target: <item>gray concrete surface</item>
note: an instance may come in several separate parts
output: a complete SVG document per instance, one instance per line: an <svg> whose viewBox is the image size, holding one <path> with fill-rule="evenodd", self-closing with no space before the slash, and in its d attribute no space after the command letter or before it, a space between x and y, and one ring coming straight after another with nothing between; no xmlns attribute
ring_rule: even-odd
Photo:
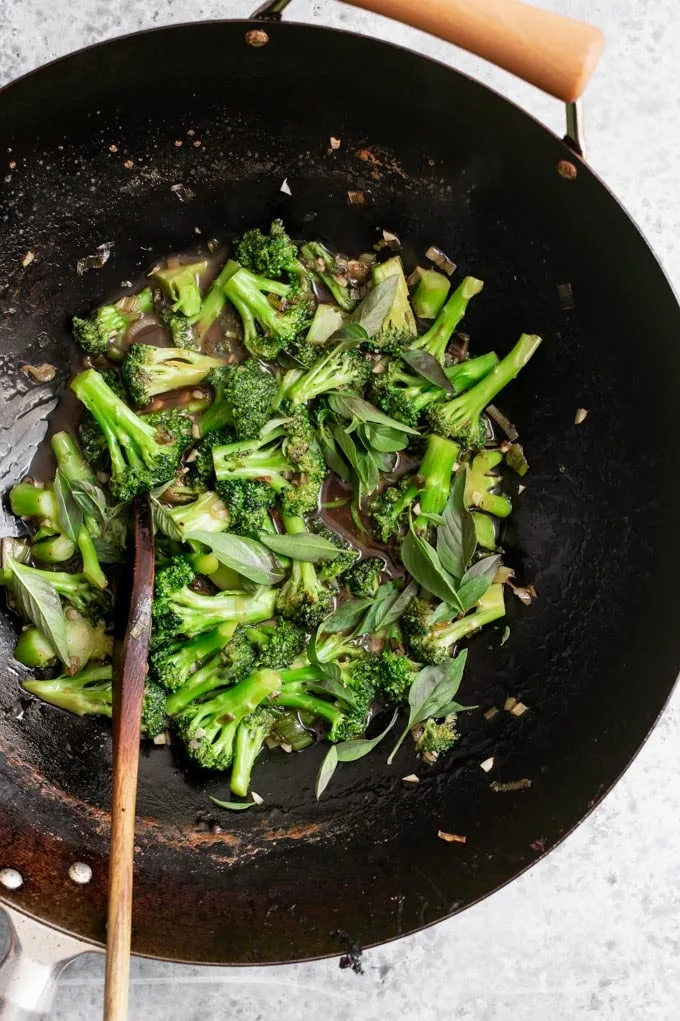
<svg viewBox="0 0 680 1021"><path fill-rule="evenodd" d="M363 977L340 971L335 961L277 968L211 969L138 961L133 965L131 1021L197 1021L204 1018L262 1019L274 1016L280 1021L364 1021L451 1018L465 1021L672 1021L680 1016L680 788L677 751L680 734L680 695L676 697L629 772L598 811L559 849L506 890L449 922L366 955ZM639 222L677 287L680 283L680 7L674 0L543 0L543 6L592 20L605 30L609 47L587 96L589 159ZM103 38L159 24L248 14L256 0L90 0L0 0L0 82L5 82L54 57ZM560 105L448 45L331 0L295 0L290 17L343 27L397 41L461 68L498 88L560 132L563 126ZM101 960L86 957L64 974L53 1015L55 1021L90 1021L100 1015L103 968Z"/></svg>

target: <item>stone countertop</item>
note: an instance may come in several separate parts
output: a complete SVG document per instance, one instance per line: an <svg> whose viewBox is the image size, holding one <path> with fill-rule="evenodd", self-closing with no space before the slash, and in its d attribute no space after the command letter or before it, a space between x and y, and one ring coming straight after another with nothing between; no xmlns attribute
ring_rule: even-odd
<svg viewBox="0 0 680 1021"><path fill-rule="evenodd" d="M677 767L680 695L676 694L661 721L629 771L604 803L566 842L506 889L448 922L365 954L363 976L339 970L336 960L269 968L209 969L135 960L132 971L131 1018L149 1021L197 1021L204 1018L293 1021L382 1021L386 1018L420 1021L438 1017L469 1021L670 1021L680 1016L680 786ZM637 220L676 286L680 285L680 78L680 5L669 0L543 0L543 6L598 23L607 37L607 50L586 98L587 158ZM0 0L0 83L4 83L50 59L102 39L161 24L248 15L258 0L146 0ZM295 0L288 17L378 35L442 60L494 86L561 134L563 109L555 101L449 45L332 0ZM64 975L52 1017L61 1021L90 1021L101 1012L103 961L94 956L78 960Z"/></svg>

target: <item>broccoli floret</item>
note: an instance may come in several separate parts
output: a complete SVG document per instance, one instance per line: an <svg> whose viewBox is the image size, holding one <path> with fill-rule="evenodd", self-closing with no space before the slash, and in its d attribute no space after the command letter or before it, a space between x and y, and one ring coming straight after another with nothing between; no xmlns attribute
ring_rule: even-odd
<svg viewBox="0 0 680 1021"><path fill-rule="evenodd" d="M373 281L376 286L389 278L397 278L397 284L392 304L377 333L371 338L370 346L377 350L397 353L407 347L412 346L417 337L417 327L414 314L409 301L408 287L404 274L402 262L400 256L394 256L383 263L375 265L372 271Z"/></svg>
<svg viewBox="0 0 680 1021"><path fill-rule="evenodd" d="M437 664L444 661L450 656L455 644L467 636L504 616L505 612L503 588L502 584L493 584L481 598L472 612L461 618L451 621L441 621L431 624L433 607L421 598L412 600L400 620L410 653L417 661L432 664Z"/></svg>
<svg viewBox="0 0 680 1021"><path fill-rule="evenodd" d="M434 764L440 755L449 750L456 743L460 735L456 730L457 714L451 714L442 721L438 722L431 718L426 720L424 724L416 729L413 734L415 741L416 752L429 764Z"/></svg>
<svg viewBox="0 0 680 1021"><path fill-rule="evenodd" d="M74 337L83 350L93 356L107 355L118 361L123 355L122 342L130 324L141 317L145 313L153 310L153 300L150 288L145 288L136 295L127 295L114 304L103 306L86 318L73 317L72 326Z"/></svg>
<svg viewBox="0 0 680 1021"><path fill-rule="evenodd" d="M191 443L191 418L178 411L164 412L141 419L113 391L98 371L89 369L75 377L70 386L76 395L95 418L105 438L111 462L111 491L116 498L125 501L150 490L172 478L176 471L185 447Z"/></svg>
<svg viewBox="0 0 680 1021"><path fill-rule="evenodd" d="M345 312L352 312L358 303L351 295L347 272L338 262L335 256L322 244L318 242L309 242L301 248L301 256L308 269L323 282L330 292L340 309Z"/></svg>
<svg viewBox="0 0 680 1021"><path fill-rule="evenodd" d="M245 479L232 479L217 483L217 490L229 512L229 530L237 534L254 538L269 530L270 520L269 514L276 502L276 491L266 482Z"/></svg>
<svg viewBox="0 0 680 1021"><path fill-rule="evenodd" d="M299 278L303 270L298 258L298 250L287 234L281 220L275 220L271 225L269 235L264 234L259 228L247 230L235 244L235 255L239 263L254 274L267 278L279 278L285 273Z"/></svg>
<svg viewBox="0 0 680 1021"><path fill-rule="evenodd" d="M293 516L309 513L317 510L322 486L327 474L327 466L315 430L311 424L309 414L305 406L298 405L291 417L284 422L285 436L283 444L284 453L294 467L296 473L283 495L283 510Z"/></svg>
<svg viewBox="0 0 680 1021"><path fill-rule="evenodd" d="M83 407L80 419L79 426L80 442L84 457L94 472L104 473L109 475L111 471L111 462L105 437L92 414ZM126 403L128 399L118 369L104 369L100 374L115 394Z"/></svg>
<svg viewBox="0 0 680 1021"><path fill-rule="evenodd" d="M379 654L368 654L352 669L351 674L355 681L362 683L375 694L387 708L402 708L408 701L408 692L419 667L402 654L386 650Z"/></svg>
<svg viewBox="0 0 680 1021"><path fill-rule="evenodd" d="M329 541L341 551L335 559L323 562L318 567L318 574L322 581L327 582L332 581L343 576L356 564L359 553L351 544L330 528L321 519L313 519L310 523L311 531Z"/></svg>
<svg viewBox="0 0 680 1021"><path fill-rule="evenodd" d="M347 700L331 701L332 695L325 690L323 668L316 666L302 666L280 671L282 685L275 698L275 705L296 710L322 720L329 726L328 738L335 742L362 735L366 727L369 706L373 696L372 690L366 683L365 679L357 674L354 691L347 682L350 674L342 676L347 688Z"/></svg>
<svg viewBox="0 0 680 1021"><path fill-rule="evenodd" d="M361 393L371 377L371 365L361 353L352 348L350 343L343 342L322 355L309 370L301 374L297 370L293 370L284 377L279 393L278 402L293 407L297 405L305 405L329 391L348 389Z"/></svg>
<svg viewBox="0 0 680 1021"><path fill-rule="evenodd" d="M307 332L312 316L312 301L305 295L298 292L294 285L281 283L261 277L241 267L228 281L225 288L226 295L235 307L242 321L244 345L253 356L267 360L274 360L284 347L293 344ZM278 297L278 308L270 301L270 296Z"/></svg>
<svg viewBox="0 0 680 1021"><path fill-rule="evenodd" d="M134 403L139 407L147 406L155 395L186 387L199 386L213 369L224 366L224 360L203 354L197 351L178 348L162 348L144 344L132 344L129 349L121 370L125 385Z"/></svg>
<svg viewBox="0 0 680 1021"><path fill-rule="evenodd" d="M468 507L480 510L497 517L504 518L510 515L512 508L511 502L506 496L492 491L500 485L501 477L492 473L494 468L498 467L503 461L503 454L498 450L486 450L477 454L473 459L467 470L465 493L465 502Z"/></svg>
<svg viewBox="0 0 680 1021"><path fill-rule="evenodd" d="M258 705L274 694L282 686L279 674L269 670L261 670L252 674L225 691L219 692L208 701L191 703L175 721L179 733L186 746L188 754L203 768L225 770L231 765L236 734L240 723L256 709Z"/></svg>
<svg viewBox="0 0 680 1021"><path fill-rule="evenodd" d="M215 488L215 477L213 457L213 447L227 445L236 441L236 436L230 428L223 428L210 433L204 438L197 442L187 460L187 477L193 489L198 492L208 488Z"/></svg>
<svg viewBox="0 0 680 1021"><path fill-rule="evenodd" d="M431 328L409 347L427 351L443 365L445 362L448 345L455 331L465 315L469 301L483 289L483 282L473 277L465 277L461 283L445 304Z"/></svg>
<svg viewBox="0 0 680 1021"><path fill-rule="evenodd" d="M426 451L417 473L404 477L378 495L369 509L375 535L384 544L400 530L410 506L419 497L421 513L442 514L450 492L452 475L459 452L458 445L450 441L442 442L442 437L430 435L427 440Z"/></svg>
<svg viewBox="0 0 680 1021"><path fill-rule="evenodd" d="M416 316L422 319L435 319L445 303L449 294L451 285L447 276L434 270L419 267L413 276L417 276L417 282L412 299L413 310Z"/></svg>
<svg viewBox="0 0 680 1021"><path fill-rule="evenodd" d="M105 633L104 623L93 625L82 617L66 618L67 644L72 673L75 673L84 668L90 660L102 660L110 658L112 652L113 638ZM21 632L15 646L14 655L17 661L30 668L44 668L55 664L58 657L56 651L47 637L36 627L28 627Z"/></svg>
<svg viewBox="0 0 680 1021"><path fill-rule="evenodd" d="M12 511L16 516L31 519L36 529L31 551L34 558L43 563L54 564L69 561L76 551L76 544L67 536L61 533L62 526L56 494L52 488L42 488L32 483L22 482L11 489L9 498Z"/></svg>
<svg viewBox="0 0 680 1021"><path fill-rule="evenodd" d="M204 698L219 688L224 688L240 681L256 668L258 651L257 646L252 642L246 629L238 627L234 631L232 637L212 654L205 658L197 670L190 674L183 684L170 694L167 701L167 713L172 717L178 715L193 701Z"/></svg>
<svg viewBox="0 0 680 1021"><path fill-rule="evenodd" d="M177 639L167 642L162 632L157 641L154 635L150 657L151 675L168 691L173 692L187 684L203 663L215 653L222 650L232 641L236 628L235 623L227 623L205 633L200 634L191 639Z"/></svg>
<svg viewBox="0 0 680 1021"><path fill-rule="evenodd" d="M353 564L348 571L345 581L350 592L355 595L370 598L375 596L380 585L380 577L385 568L384 561L377 557L367 557Z"/></svg>
<svg viewBox="0 0 680 1021"><path fill-rule="evenodd" d="M291 483L285 476L295 471L295 466L284 453L281 440L283 430L276 429L267 433L263 438L237 442L213 447L213 458L215 473L218 482L224 482L228 480L257 480L266 482L275 492L279 493L289 488Z"/></svg>
<svg viewBox="0 0 680 1021"><path fill-rule="evenodd" d="M230 782L230 789L235 795L245 797L248 793L252 772L256 758L262 749L265 739L271 734L278 719L279 714L268 708L260 705L250 714L243 719L238 728L235 739L233 761Z"/></svg>
<svg viewBox="0 0 680 1021"><path fill-rule="evenodd" d="M79 716L92 715L112 716L112 664L100 666L90 666L74 675L64 675L48 680L31 679L23 681L22 685L25 690L46 702ZM142 735L152 738L165 729L164 692L156 685L147 681L143 698L141 723Z"/></svg>
<svg viewBox="0 0 680 1021"><path fill-rule="evenodd" d="M291 621L279 618L273 625L264 625L256 629L251 627L247 629L249 638L259 648L258 663L259 667L280 670L288 667L304 649L306 645L306 636L304 631Z"/></svg>
<svg viewBox="0 0 680 1021"><path fill-rule="evenodd" d="M224 366L211 370L205 381L212 386L214 391L214 402L199 418L199 427L202 436L228 426L233 429L236 439L247 439L258 436L260 431L270 418L277 390L276 377L252 357L237 365Z"/></svg>
<svg viewBox="0 0 680 1021"><path fill-rule="evenodd" d="M278 592L277 608L284 617L294 620L302 629L308 632L314 631L328 614L332 607L332 597L329 591L322 586L313 563L293 560L290 576ZM286 534L293 535L307 532L304 520L298 516L283 515L283 521Z"/></svg>
<svg viewBox="0 0 680 1021"><path fill-rule="evenodd" d="M151 739L162 733L166 726L166 695L163 688L151 681L146 680L144 692L141 717L141 736Z"/></svg>
<svg viewBox="0 0 680 1021"><path fill-rule="evenodd" d="M68 603L82 616L88 619L94 624L109 617L111 612L111 602L110 595L92 586L84 575L45 570L23 565L23 571L38 579L42 579L50 583L61 597ZM12 576L10 572L0 572L0 585L5 585L12 591Z"/></svg>
<svg viewBox="0 0 680 1021"><path fill-rule="evenodd" d="M445 399L447 395L445 390L427 382L424 378L412 375L405 370L401 362L395 359L388 364L384 373L374 375L371 388L371 400L388 415L413 427L417 426L424 410ZM494 352L450 366L444 370L454 389L455 394L462 393L487 376L499 360Z"/></svg>
<svg viewBox="0 0 680 1021"><path fill-rule="evenodd" d="M483 446L486 440L486 428L481 417L485 409L503 387L513 380L534 354L541 342L541 338L535 335L523 334L509 354L499 362L485 378L470 390L460 396L432 408L429 415L431 428L442 435L453 437L472 449Z"/></svg>
<svg viewBox="0 0 680 1021"><path fill-rule="evenodd" d="M189 588L195 576L191 565L184 559L180 557L174 559L157 573L153 606L154 643L173 639L181 633L190 637L215 628L227 622L242 623L253 623L270 618L274 613L277 593L272 589L260 588L251 594L239 591L226 591L213 595L204 594Z"/></svg>
<svg viewBox="0 0 680 1021"><path fill-rule="evenodd" d="M211 284L198 312L193 315L186 315L182 312L164 308L160 314L163 321L168 328L173 340L173 346L185 349L199 349L210 329L220 316L226 304L225 285L228 280L239 267L234 261L229 260Z"/></svg>
<svg viewBox="0 0 680 1021"><path fill-rule="evenodd" d="M182 535L198 531L213 533L225 531L229 526L229 510L217 493L212 491L206 491L191 503L166 509L168 516Z"/></svg>
<svg viewBox="0 0 680 1021"><path fill-rule="evenodd" d="M94 541L101 536L105 519L107 502L105 493L99 484L97 478L82 454L75 440L69 433L62 431L52 437L51 444L59 469L68 482L75 486L88 487L86 493L89 497L90 509L84 508L82 523L77 536L77 545L82 558L84 574L92 584L102 589L107 587L107 578L100 565Z"/></svg>
<svg viewBox="0 0 680 1021"><path fill-rule="evenodd" d="M200 286L201 278L208 268L207 260L202 260L191 263L182 264L172 268L157 269L151 274L162 286L169 298L173 303L172 307L175 312L181 312L188 317L195 316L200 313L202 301Z"/></svg>

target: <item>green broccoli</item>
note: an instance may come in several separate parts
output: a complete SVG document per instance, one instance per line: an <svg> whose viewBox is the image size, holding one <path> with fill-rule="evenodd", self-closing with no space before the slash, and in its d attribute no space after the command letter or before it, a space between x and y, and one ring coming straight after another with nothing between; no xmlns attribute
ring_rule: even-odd
<svg viewBox="0 0 680 1021"><path fill-rule="evenodd" d="M326 539L342 552L332 560L325 561L318 565L318 576L322 581L327 582L343 577L353 566L357 561L359 553L351 544L330 528L321 520L317 518L310 521L310 528L313 533Z"/></svg>
<svg viewBox="0 0 680 1021"><path fill-rule="evenodd" d="M215 533L223 532L229 528L230 520L228 508L217 493L207 490L190 503L166 509L167 516L183 536L196 531Z"/></svg>
<svg viewBox="0 0 680 1021"><path fill-rule="evenodd" d="M343 342L320 356L308 371L301 373L295 368L284 376L277 399L277 406L288 406L305 405L329 391L349 389L361 394L371 376L371 365L364 356L353 348L353 342Z"/></svg>
<svg viewBox="0 0 680 1021"><path fill-rule="evenodd" d="M277 378L252 357L241 363L213 369L204 380L214 388L214 401L198 420L201 436L222 430L226 427L233 429L235 439L249 439L257 436L270 418L277 390Z"/></svg>
<svg viewBox="0 0 680 1021"><path fill-rule="evenodd" d="M76 544L67 536L63 534L57 497L53 488L44 488L31 482L22 482L12 488L9 495L11 511L17 516L32 520L37 529L33 539L31 552L35 560L49 564L62 563L71 559L76 549Z"/></svg>
<svg viewBox="0 0 680 1021"><path fill-rule="evenodd" d="M410 653L417 661L432 664L443 662L450 656L456 643L485 626L503 617L505 612L503 585L494 583L480 599L471 613L456 620L431 623L433 609L431 605L422 599L413 599L405 611L400 620Z"/></svg>
<svg viewBox="0 0 680 1021"><path fill-rule="evenodd" d="M236 735L240 723L281 687L280 675L270 670L260 670L245 678L235 685L214 695L211 699L198 703L192 701L175 720L175 724L190 756L203 768L223 770L228 769L232 762Z"/></svg>
<svg viewBox="0 0 680 1021"><path fill-rule="evenodd" d="M111 460L111 491L116 498L125 501L150 490L172 478L176 471L185 448L190 444L192 436L191 419L177 410L141 419L114 392L96 370L90 369L79 374L71 383L71 389L95 418L105 438Z"/></svg>
<svg viewBox="0 0 680 1021"><path fill-rule="evenodd" d="M269 360L275 359L283 348L294 343L306 334L312 317L312 301L305 295L298 292L294 285L281 283L266 279L241 268L228 281L225 288L226 295L238 312L243 326L243 343L252 356ZM272 296L278 297L278 308L273 303Z"/></svg>
<svg viewBox="0 0 680 1021"><path fill-rule="evenodd" d="M144 314L153 311L153 300L150 288L146 288L135 295L126 295L114 304L103 306L86 318L73 317L72 324L73 333L77 342L86 353L92 356L106 355L114 360L120 360L124 355L123 342L129 326Z"/></svg>
<svg viewBox="0 0 680 1021"><path fill-rule="evenodd" d="M355 685L359 681L378 698L387 708L401 708L408 703L408 693L419 667L407 657L402 654L386 650L378 654L367 653L351 670L350 676L354 679Z"/></svg>
<svg viewBox="0 0 680 1021"><path fill-rule="evenodd" d="M274 508L276 501L276 490L266 482L236 478L217 483L217 491L228 510L229 520L229 530L233 533L257 539L263 532L271 531L270 511Z"/></svg>
<svg viewBox="0 0 680 1021"><path fill-rule="evenodd" d="M465 503L470 508L477 509L501 518L509 516L512 510L512 503L506 496L492 491L500 485L501 480L500 476L490 473L503 462L503 453L498 450L484 450L476 455L467 469L465 492Z"/></svg>
<svg viewBox="0 0 680 1021"><path fill-rule="evenodd" d="M104 592L92 586L84 575L45 570L23 565L23 573L31 577L49 582L60 596L81 615L95 624L108 618L111 612L111 600L108 592ZM9 570L2 570L0 574L0 585L6 586L10 592L13 588L13 575Z"/></svg>
<svg viewBox="0 0 680 1021"><path fill-rule="evenodd" d="M277 608L283 616L294 621L304 630L310 632L316 629L332 608L332 597L329 591L322 586L313 563L295 560L292 563L290 576L278 592ZM283 515L283 521L286 534L293 535L307 532L304 520L298 516Z"/></svg>
<svg viewBox="0 0 680 1021"><path fill-rule="evenodd" d="M380 557L366 557L351 565L345 579L346 586L353 595L362 597L373 598L376 594L380 585L380 577L385 568L385 562Z"/></svg>
<svg viewBox="0 0 680 1021"><path fill-rule="evenodd" d="M256 759L262 748L266 738L271 734L279 718L279 714L268 708L261 705L241 721L236 732L233 754L233 762L230 780L230 789L235 795L245 797L248 793L252 772Z"/></svg>
<svg viewBox="0 0 680 1021"><path fill-rule="evenodd" d="M434 323L429 330L410 345L412 348L425 350L444 366L448 345L455 331L466 313L469 301L483 289L483 282L473 277L465 277L445 304Z"/></svg>
<svg viewBox="0 0 680 1021"><path fill-rule="evenodd" d="M82 524L78 531L76 542L82 558L83 572L90 582L98 588L105 589L108 583L106 576L100 565L94 541L101 536L105 523L107 507L106 494L99 484L97 478L82 454L74 438L68 432L62 431L53 435L50 442L56 459L58 468L67 482L87 503L82 512Z"/></svg>
<svg viewBox="0 0 680 1021"><path fill-rule="evenodd" d="M157 573L153 606L154 643L171 640L181 633L190 637L215 628L226 622L251 623L269 619L274 613L277 593L271 589L259 588L252 593L237 591L225 591L213 596L198 592L190 587L195 577L193 569L186 559L179 557L174 559Z"/></svg>
<svg viewBox="0 0 680 1021"><path fill-rule="evenodd" d="M211 371L225 364L223 358L217 358L192 350L176 348L162 348L144 344L132 344L122 365L121 373L126 387L134 403L140 408L149 404L154 396L181 388L199 386Z"/></svg>
<svg viewBox="0 0 680 1021"><path fill-rule="evenodd" d="M274 623L261 625L256 628L247 627L248 638L256 645L258 652L258 665L262 668L281 670L288 667L301 654L307 643L305 632L293 622L279 617Z"/></svg>
<svg viewBox="0 0 680 1021"><path fill-rule="evenodd" d="M417 327L414 314L409 301L408 287L404 274L402 262L400 256L394 256L385 262L375 265L372 271L373 281L376 286L389 279L396 278L397 284L392 304L380 328L370 341L370 346L377 350L395 353L413 345L417 337Z"/></svg>
<svg viewBox="0 0 680 1021"><path fill-rule="evenodd" d="M450 714L442 721L438 722L431 718L427 720L413 731L416 752L430 765L435 763L440 755L446 752L456 743L460 736L456 729L457 714Z"/></svg>
<svg viewBox="0 0 680 1021"><path fill-rule="evenodd" d="M330 292L340 309L345 312L352 312L357 305L357 301L352 297L346 271L328 249L319 242L309 242L302 247L300 252L303 262L311 272L323 282Z"/></svg>
<svg viewBox="0 0 680 1021"><path fill-rule="evenodd" d="M166 633L162 632L158 639L154 636L149 660L151 676L171 693L185 686L198 671L202 664L213 656L215 652L220 652L231 643L237 630L236 622L227 622L209 631L201 633L190 639L182 638L167 639Z"/></svg>
<svg viewBox="0 0 680 1021"><path fill-rule="evenodd" d="M190 703L208 696L216 690L239 682L257 668L262 668L257 663L257 649L244 628L237 628L230 640L210 656L204 659L199 668L192 673L185 682L168 696L167 711L169 716L174 717L181 713Z"/></svg>
<svg viewBox="0 0 680 1021"><path fill-rule="evenodd" d="M212 282L198 312L189 316L180 311L169 309L163 309L160 314L163 321L169 330L175 347L186 349L199 349L212 326L218 319L226 305L225 284L239 267L234 261L230 259Z"/></svg>
<svg viewBox="0 0 680 1021"><path fill-rule="evenodd" d="M436 319L446 301L449 294L451 285L447 276L434 270L418 267L417 274L417 282L412 299L413 310L416 316L422 319Z"/></svg>
<svg viewBox="0 0 680 1021"><path fill-rule="evenodd" d="M271 225L269 235L264 234L259 228L247 230L235 244L235 254L238 261L244 268L255 274L265 278L275 279L287 274L295 279L301 279L304 274L304 269L299 260L297 247L287 234L281 220L277 219Z"/></svg>
<svg viewBox="0 0 680 1021"><path fill-rule="evenodd" d="M434 431L458 440L470 448L482 447L486 441L486 428L481 417L486 407L509 382L513 380L534 354L541 342L541 338L535 335L522 334L514 348L492 370L486 377L469 391L451 400L433 407L429 414L430 424Z"/></svg>
<svg viewBox="0 0 680 1021"><path fill-rule="evenodd" d="M112 652L113 638L105 633L105 624L101 622L95 625L80 616L66 617L66 628L67 642L71 671L75 673L84 668L90 660L102 660L110 658ZM32 669L42 669L57 663L58 654L47 637L35 625L24 629L20 634L14 649L14 656L17 661Z"/></svg>
<svg viewBox="0 0 680 1021"><path fill-rule="evenodd" d="M207 259L185 264L154 270L151 275L159 282L172 302L173 311L183 313L186 317L196 316L200 313L202 302L200 282L208 267Z"/></svg>
<svg viewBox="0 0 680 1021"><path fill-rule="evenodd" d="M422 377L408 373L399 360L393 359L387 366L384 372L373 376L370 397L374 404L390 416L413 427L417 426L424 411L447 398L447 391L430 383ZM486 377L498 361L497 355L493 352L447 367L444 371L456 394L460 394Z"/></svg>
<svg viewBox="0 0 680 1021"><path fill-rule="evenodd" d="M294 667L280 672L282 684L275 697L274 705L307 713L312 717L321 719L329 726L328 739L336 742L360 736L365 730L373 692L363 676L357 673L353 689L347 684L347 699L333 701L333 696L324 686L323 667L313 666Z"/></svg>

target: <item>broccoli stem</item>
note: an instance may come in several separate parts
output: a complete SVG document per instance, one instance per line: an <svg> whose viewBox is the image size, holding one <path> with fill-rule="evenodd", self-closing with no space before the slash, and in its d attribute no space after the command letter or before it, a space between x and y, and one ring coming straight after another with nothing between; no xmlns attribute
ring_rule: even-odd
<svg viewBox="0 0 680 1021"><path fill-rule="evenodd" d="M412 305L415 315L423 319L435 319L441 310L447 299L451 285L449 279L444 275L434 270L428 269L419 269L419 280L412 298Z"/></svg>
<svg viewBox="0 0 680 1021"><path fill-rule="evenodd" d="M67 536L60 534L42 539L33 543L31 549L32 556L40 562L49 564L62 563L71 559L75 552L76 548L76 544Z"/></svg>
<svg viewBox="0 0 680 1021"><path fill-rule="evenodd" d="M38 628L30 627L21 632L14 649L14 656L17 661L32 669L44 668L54 663L57 657L54 647Z"/></svg>
<svg viewBox="0 0 680 1021"><path fill-rule="evenodd" d="M460 452L460 446L455 442L432 434L428 439L427 449L416 478L417 484L422 477L423 482L419 501L421 512L415 523L416 528L428 528L428 523L425 514L443 514L450 493L453 470Z"/></svg>
<svg viewBox="0 0 680 1021"><path fill-rule="evenodd" d="M449 651L457 642L501 618L505 615L503 584L493 584L479 600L474 611L461 618L443 626L437 626L437 641Z"/></svg>
<svg viewBox="0 0 680 1021"><path fill-rule="evenodd" d="M275 699L275 704L283 707L311 713L314 717L320 717L326 720L331 724L335 724L343 714L341 709L329 702L294 689L290 690L284 685Z"/></svg>
<svg viewBox="0 0 680 1021"><path fill-rule="evenodd" d="M481 413L502 389L515 378L532 357L541 343L542 338L538 335L522 334L518 341L508 354L468 393L468 397L474 400L475 406Z"/></svg>
<svg viewBox="0 0 680 1021"><path fill-rule="evenodd" d="M454 332L465 315L469 301L483 289L483 282L473 277L465 277L443 307L438 317L430 329L411 345L414 348L426 350L443 365L448 345Z"/></svg>
<svg viewBox="0 0 680 1021"><path fill-rule="evenodd" d="M491 352L456 364L445 369L445 374L454 388L456 394L466 391L488 376L498 362L498 357L495 352Z"/></svg>
<svg viewBox="0 0 680 1021"><path fill-rule="evenodd" d="M186 683L176 691L168 696L166 707L168 716L174 716L181 712L189 703L211 692L227 683L223 677L225 664L219 651L190 676Z"/></svg>
<svg viewBox="0 0 680 1021"><path fill-rule="evenodd" d="M77 715L112 715L112 665L103 666L89 667L74 676L65 675L49 680L28 679L22 682L23 689L51 704Z"/></svg>
<svg viewBox="0 0 680 1021"><path fill-rule="evenodd" d="M10 505L13 514L19 517L35 518L45 522L53 524L56 528L59 521L59 510L56 495L52 489L40 488L30 483L19 483L10 490Z"/></svg>
<svg viewBox="0 0 680 1021"><path fill-rule="evenodd" d="M226 297L224 289L226 284L240 267L234 260L229 260L212 283L203 301L199 313L191 319L195 338L201 343L211 327L221 314L226 304Z"/></svg>
<svg viewBox="0 0 680 1021"><path fill-rule="evenodd" d="M259 710L250 718L244 719L237 730L234 746L234 756L230 780L230 789L235 795L243 797L247 796L253 769L256 759L262 748L264 740L271 731L274 721L274 714L269 710Z"/></svg>
<svg viewBox="0 0 680 1021"><path fill-rule="evenodd" d="M477 543L484 549L491 551L495 551L497 547L495 525L492 517L482 512L473 511L472 514L474 524Z"/></svg>
<svg viewBox="0 0 680 1021"><path fill-rule="evenodd" d="M335 301L342 311L349 313L353 311L357 303L351 296L347 284L339 282L336 278L339 273L339 268L333 255L320 242L308 242L301 250L301 255L307 262L311 263L314 273L321 279L332 295Z"/></svg>

